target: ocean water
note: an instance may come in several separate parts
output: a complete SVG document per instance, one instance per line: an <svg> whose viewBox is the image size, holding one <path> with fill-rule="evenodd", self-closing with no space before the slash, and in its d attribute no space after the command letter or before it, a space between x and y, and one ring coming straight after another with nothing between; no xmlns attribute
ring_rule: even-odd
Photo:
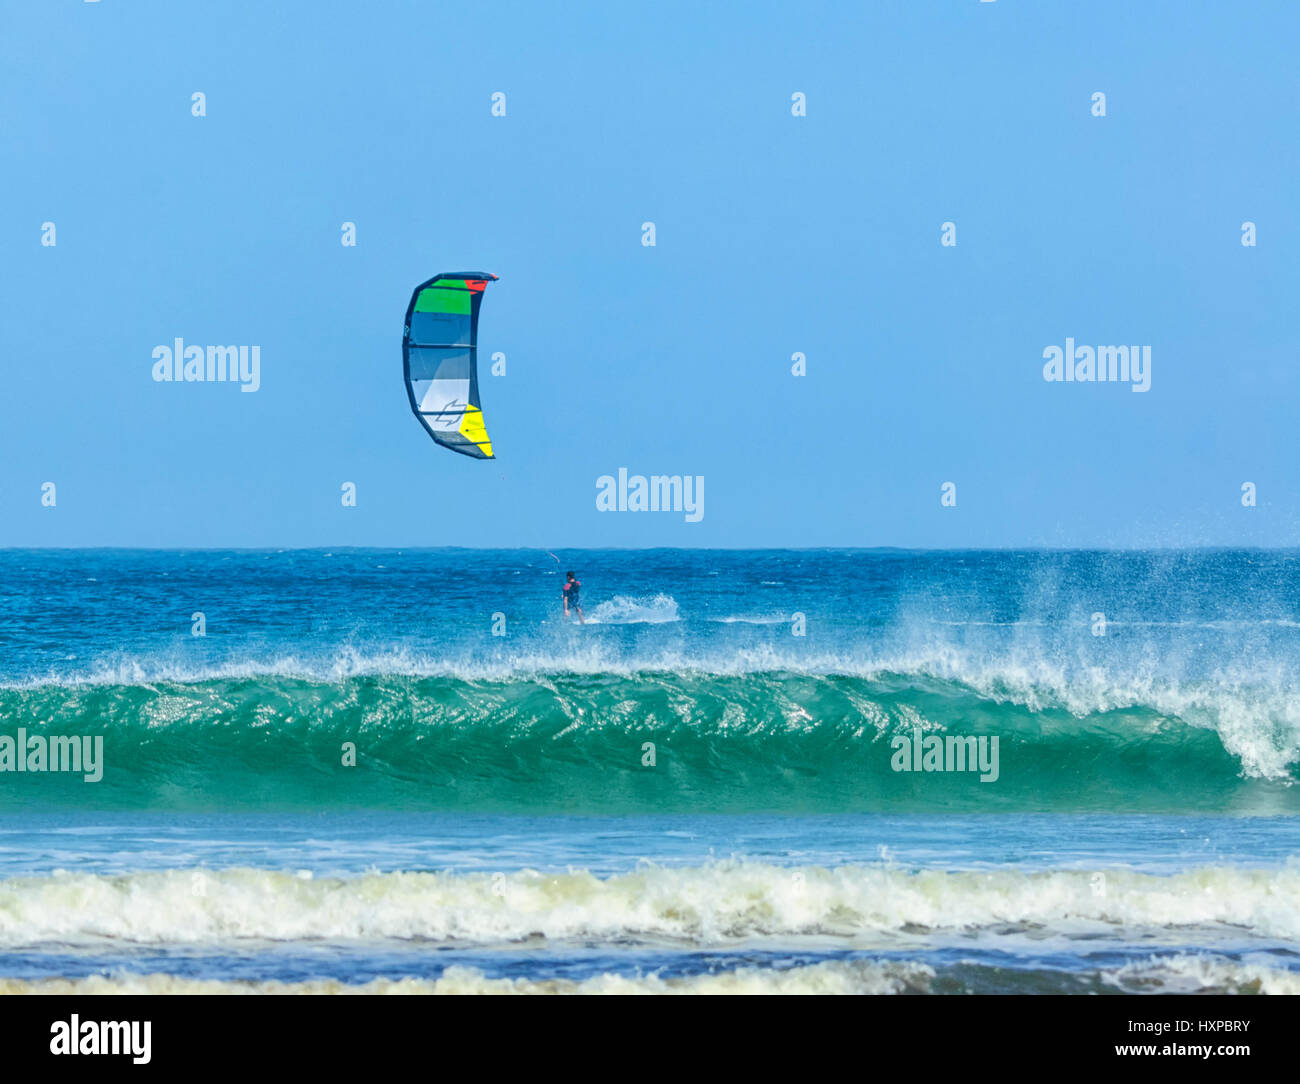
<svg viewBox="0 0 1300 1084"><path fill-rule="evenodd" d="M0 771L0 990L304 992L1300 992L1300 590L1297 552L569 551L559 557L582 578L586 625L561 618L562 568L543 551L7 551L0 554L0 768L7 738L102 737L102 778L79 771ZM984 755L976 771L950 759L955 749Z"/></svg>

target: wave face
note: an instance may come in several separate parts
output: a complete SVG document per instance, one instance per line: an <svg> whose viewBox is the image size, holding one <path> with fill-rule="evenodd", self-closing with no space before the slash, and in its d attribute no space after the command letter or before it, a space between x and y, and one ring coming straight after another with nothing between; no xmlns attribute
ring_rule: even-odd
<svg viewBox="0 0 1300 1084"><path fill-rule="evenodd" d="M1044 689L995 696L955 681L911 675L855 675L775 672L558 675L501 679L372 675L333 681L280 676L211 678L190 682L48 685L0 690L0 717L26 721L26 734L104 735L103 778L92 783L75 773L7 773L0 809L44 807L224 809L349 807L579 813L791 811L1223 810L1276 813L1300 809L1292 749L1279 747L1266 718L1177 715L1155 697L1082 712ZM986 744L985 771L898 771L900 744L917 736L998 738L996 765Z"/></svg>
<svg viewBox="0 0 1300 1084"><path fill-rule="evenodd" d="M0 808L276 809L335 808L585 812L1124 811L1290 813L1300 797L1300 563L1294 553L1221 552L1164 554L622 551L564 555L583 580L587 626L561 619L557 566L543 552L14 553L0 555L0 767L6 737L103 735L105 768L99 783L59 773L0 773ZM921 738L997 740L998 772L896 771L896 742Z"/></svg>

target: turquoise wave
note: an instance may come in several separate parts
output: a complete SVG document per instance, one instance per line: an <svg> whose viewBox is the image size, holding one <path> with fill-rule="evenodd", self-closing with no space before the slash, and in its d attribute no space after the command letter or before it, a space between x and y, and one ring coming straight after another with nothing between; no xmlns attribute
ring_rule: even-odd
<svg viewBox="0 0 1300 1084"><path fill-rule="evenodd" d="M72 772L0 771L0 810L31 812L63 808L210 810L398 809L611 814L646 812L942 812L1075 811L1300 813L1294 738L1277 714L1239 690L1180 691L1178 696L1110 695L1089 711L1056 692L983 687L919 674L708 673L648 671L632 673L564 673L484 678L379 674L335 680L264 674L136 684L38 684L0 689L0 766L4 766L5 738L103 735L103 777L96 783ZM916 765L910 745L918 733L926 737L986 739L986 754L997 738L997 772L897 769Z"/></svg>

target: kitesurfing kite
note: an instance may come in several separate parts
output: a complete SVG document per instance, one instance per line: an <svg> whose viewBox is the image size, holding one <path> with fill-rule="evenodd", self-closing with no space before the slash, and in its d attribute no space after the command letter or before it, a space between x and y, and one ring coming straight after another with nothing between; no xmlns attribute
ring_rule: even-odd
<svg viewBox="0 0 1300 1084"><path fill-rule="evenodd" d="M483 419L478 390L476 349L479 309L489 281L496 281L498 276L485 272L441 273L416 287L407 310L403 339L404 374L411 408L435 442L456 452L476 458L491 459L494 455Z"/></svg>

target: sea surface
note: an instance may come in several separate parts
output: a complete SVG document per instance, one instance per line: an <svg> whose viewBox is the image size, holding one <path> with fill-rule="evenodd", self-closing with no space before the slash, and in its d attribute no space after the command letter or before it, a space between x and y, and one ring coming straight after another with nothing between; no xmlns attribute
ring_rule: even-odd
<svg viewBox="0 0 1300 1084"><path fill-rule="evenodd" d="M14 765L17 738L102 737L102 779L78 771L0 770L0 991L1144 993L1300 991L1300 551L562 551L369 550L303 551L0 551L0 769ZM568 568L581 578L585 625L562 618L559 589ZM975 770L951 759L954 748L997 752Z"/></svg>

